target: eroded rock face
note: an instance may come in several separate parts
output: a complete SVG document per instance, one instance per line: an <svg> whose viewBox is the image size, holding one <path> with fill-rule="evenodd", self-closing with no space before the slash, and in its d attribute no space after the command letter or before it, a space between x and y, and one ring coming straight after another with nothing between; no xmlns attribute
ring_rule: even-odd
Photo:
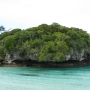
<svg viewBox="0 0 90 90"><path fill-rule="evenodd" d="M20 60L30 60L28 59L32 60L36 60L36 61L39 59L35 58L34 54L35 55L39 53L31 54L26 54L23 56L22 57L19 55L20 51L18 50L15 51L11 51L11 53L7 52L5 57L5 61L10 64L11 63L13 62L11 61ZM72 51L68 53L65 58L65 61L71 60L75 60L80 61L87 60L87 56L88 58L87 53L90 54L90 52L86 49L84 48L81 53L79 52L75 49L71 50ZM51 59L50 61L52 61Z"/></svg>
<svg viewBox="0 0 90 90"><path fill-rule="evenodd" d="M81 53L79 52L75 49L71 50L71 52L67 54L65 59L66 61L71 60L76 60L80 61L88 59L87 58L87 52L90 52L86 49L83 49Z"/></svg>
<svg viewBox="0 0 90 90"><path fill-rule="evenodd" d="M39 60L33 56L36 54L26 54L23 56L22 57L19 55L20 51L18 50L15 51L11 51L11 53L7 52L5 58L5 60L7 63L11 63L12 61L19 60L30 60L28 59L33 60Z"/></svg>

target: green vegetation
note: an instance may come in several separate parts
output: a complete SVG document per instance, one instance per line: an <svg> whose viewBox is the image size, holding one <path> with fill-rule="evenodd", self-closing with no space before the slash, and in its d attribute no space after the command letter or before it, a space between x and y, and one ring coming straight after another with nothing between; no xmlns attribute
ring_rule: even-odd
<svg viewBox="0 0 90 90"><path fill-rule="evenodd" d="M83 48L87 47L90 51L90 41L89 34L81 29L75 28L73 27L69 28L58 24L58 23L54 23L50 25L44 24L40 25L37 27L29 28L25 30L17 29L15 29L10 32L5 32L0 35L0 55L4 57L6 52L9 51L9 52L13 50L20 50L21 52L19 53L21 57L22 56L26 54L26 53L30 54L34 54L35 57L38 58L38 61L47 61L52 60L54 62L60 62L64 61L65 57L66 54L68 53L74 48L78 50L78 52L82 52Z"/></svg>
<svg viewBox="0 0 90 90"><path fill-rule="evenodd" d="M0 31L4 31L5 29L5 27L1 26L0 27Z"/></svg>

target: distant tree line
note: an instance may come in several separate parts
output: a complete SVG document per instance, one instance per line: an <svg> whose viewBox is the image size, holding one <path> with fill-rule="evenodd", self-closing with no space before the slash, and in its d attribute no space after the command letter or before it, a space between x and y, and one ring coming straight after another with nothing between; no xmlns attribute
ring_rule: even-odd
<svg viewBox="0 0 90 90"><path fill-rule="evenodd" d="M5 29L5 27L4 26L0 26L0 31L4 31Z"/></svg>

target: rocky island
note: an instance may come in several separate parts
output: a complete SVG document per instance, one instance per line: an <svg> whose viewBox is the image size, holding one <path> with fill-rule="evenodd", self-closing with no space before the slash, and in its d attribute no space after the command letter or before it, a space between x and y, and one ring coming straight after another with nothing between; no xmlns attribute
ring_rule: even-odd
<svg viewBox="0 0 90 90"><path fill-rule="evenodd" d="M34 27L23 30L16 28L18 29L13 29L13 30L9 32L5 32L1 34L0 35L0 58L1 66L18 66L43 67L71 67L82 66L86 66L90 64L90 37L89 37L90 35L85 31L81 29L73 27L69 28L58 24L59 23L52 23L51 25L43 24L39 25L38 27Z"/></svg>

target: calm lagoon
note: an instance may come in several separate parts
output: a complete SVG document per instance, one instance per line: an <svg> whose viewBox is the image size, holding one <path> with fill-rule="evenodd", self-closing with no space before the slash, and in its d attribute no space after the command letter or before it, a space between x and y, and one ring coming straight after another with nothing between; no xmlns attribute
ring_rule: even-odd
<svg viewBox="0 0 90 90"><path fill-rule="evenodd" d="M90 90L90 66L85 66L87 67L83 67L67 68L40 68L24 67L0 67L0 90Z"/></svg>

